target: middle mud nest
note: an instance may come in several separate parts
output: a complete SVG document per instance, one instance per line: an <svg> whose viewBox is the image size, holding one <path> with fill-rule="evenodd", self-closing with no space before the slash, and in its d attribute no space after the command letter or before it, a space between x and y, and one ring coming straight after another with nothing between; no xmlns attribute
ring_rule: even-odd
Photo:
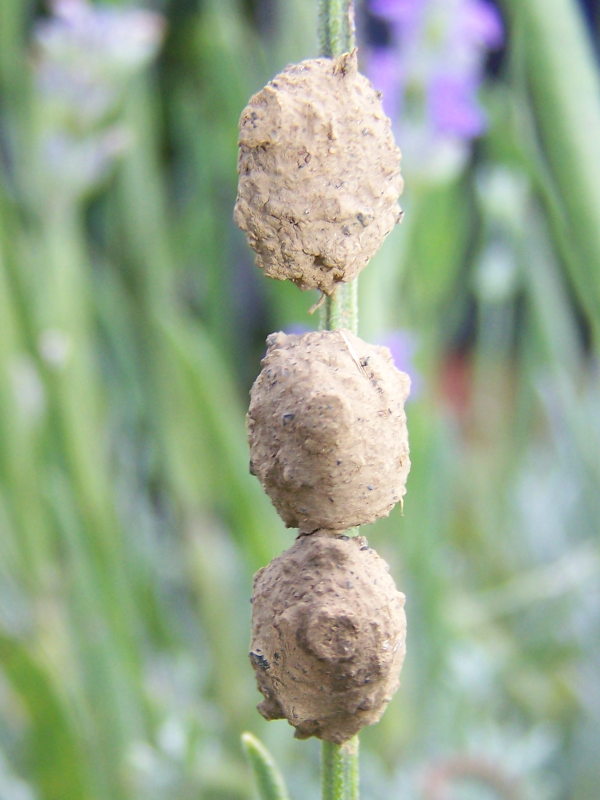
<svg viewBox="0 0 600 800"><path fill-rule="evenodd" d="M385 561L368 545L364 537L335 536L323 533L299 537L292 547L255 574L253 589L253 620L250 659L256 674L258 686L265 699L257 708L268 719L287 718L299 738L314 736L336 743L347 741L363 727L378 721L399 684L399 675L405 655L406 621L404 611L404 595L397 591Z"/></svg>
<svg viewBox="0 0 600 800"><path fill-rule="evenodd" d="M403 496L410 464L404 404L409 392L410 378L394 366L390 352L387 348L368 344L346 330L312 332L301 335L271 334L267 340L268 348L260 374L252 387L248 423L252 472L257 475L286 525L307 532L319 529L342 530L370 523L387 514Z"/></svg>
<svg viewBox="0 0 600 800"><path fill-rule="evenodd" d="M234 217L257 255L257 263L271 278L291 280L303 289L317 288L330 296L338 282L350 282L369 261L401 216L398 200L403 184L400 172L400 152L394 142L390 121L383 111L379 94L357 69L356 50L334 59L320 58L289 66L251 99L240 117L239 182Z"/></svg>

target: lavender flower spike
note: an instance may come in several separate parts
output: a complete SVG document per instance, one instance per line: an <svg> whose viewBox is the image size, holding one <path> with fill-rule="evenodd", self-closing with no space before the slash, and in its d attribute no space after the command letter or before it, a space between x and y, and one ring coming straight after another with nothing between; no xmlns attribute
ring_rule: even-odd
<svg viewBox="0 0 600 800"><path fill-rule="evenodd" d="M161 41L164 23L160 15L140 9L123 9L91 4L85 0L55 0L51 3L52 17L36 23L33 34L34 54L33 62L35 95L36 144L41 197L59 187L64 200L71 201L81 198L102 180L119 154L127 147L132 138L124 125L119 123L118 116L128 81L147 64L157 51Z"/></svg>
<svg viewBox="0 0 600 800"><path fill-rule="evenodd" d="M383 90L385 111L391 116L404 152L406 168L435 175L459 168L467 154L469 141L482 133L486 126L485 114L478 97L487 52L502 45L503 39L502 21L496 7L486 0L369 0L370 13L387 23L389 44L372 46L368 58L367 71L376 88Z"/></svg>

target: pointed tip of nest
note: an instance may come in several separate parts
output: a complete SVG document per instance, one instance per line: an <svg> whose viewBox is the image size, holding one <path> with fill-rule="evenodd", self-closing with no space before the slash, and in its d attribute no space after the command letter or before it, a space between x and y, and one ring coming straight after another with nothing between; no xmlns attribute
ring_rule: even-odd
<svg viewBox="0 0 600 800"><path fill-rule="evenodd" d="M334 65L333 70L334 74L340 74L344 76L352 76L358 73L358 52L357 48L354 48L350 51L342 54L338 57L334 59Z"/></svg>

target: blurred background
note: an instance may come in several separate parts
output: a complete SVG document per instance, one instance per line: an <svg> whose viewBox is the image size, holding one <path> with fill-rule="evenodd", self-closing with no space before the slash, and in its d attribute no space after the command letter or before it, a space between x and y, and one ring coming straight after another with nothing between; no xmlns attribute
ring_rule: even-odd
<svg viewBox="0 0 600 800"><path fill-rule="evenodd" d="M254 709L259 698L248 659L251 574L294 541L249 473L243 414L269 331L319 326L307 312L317 297L263 277L231 216L235 197L237 120L249 96L288 63L318 55L316 0L155 0L148 3L0 0L0 800L242 800L255 795L238 737L246 729L261 737L277 758L295 798L318 796L318 741L297 742L285 721L266 723ZM407 599L409 641L401 688L380 724L362 733L362 797L449 800L596 798L600 779L600 555L598 539L600 512L600 96L598 80L598 4L564 0L368 0L356 8L361 67L383 93L403 155L405 217L360 279L360 334L369 341L387 344L414 382L408 410L412 465L404 509L362 531L386 559Z"/></svg>

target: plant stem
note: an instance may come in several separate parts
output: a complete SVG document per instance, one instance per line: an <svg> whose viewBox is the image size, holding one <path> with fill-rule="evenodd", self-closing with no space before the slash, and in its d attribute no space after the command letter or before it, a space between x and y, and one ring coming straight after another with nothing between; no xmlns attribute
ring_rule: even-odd
<svg viewBox="0 0 600 800"><path fill-rule="evenodd" d="M322 55L328 57L336 57L355 48L354 9L352 0L319 0L319 40ZM357 279L349 283L339 283L332 297L326 297L322 321L322 328L329 330L340 328L345 328L356 334L358 326L357 295Z"/></svg>
<svg viewBox="0 0 600 800"><path fill-rule="evenodd" d="M344 744L338 745L326 741L322 742L322 800L359 800L359 769L358 752L359 748L358 735ZM319 0L319 38L322 57L336 57L355 48L354 12L353 0ZM332 297L327 297L322 315L322 327L327 330L345 328L356 334L358 329L358 288L356 279L348 283L339 283ZM355 536L358 532L358 528L354 528L347 534Z"/></svg>
<svg viewBox="0 0 600 800"><path fill-rule="evenodd" d="M354 10L352 0L319 0L319 38L321 54L326 57L335 57L353 49L355 45Z"/></svg>
<svg viewBox="0 0 600 800"><path fill-rule="evenodd" d="M322 800L359 800L359 785L358 758L359 744L358 735L343 744L339 745L324 741L322 747Z"/></svg>
<svg viewBox="0 0 600 800"><path fill-rule="evenodd" d="M347 283L339 283L335 290L334 295L326 298L324 310L324 328L327 330L334 330L340 328L345 328L356 334L358 326L357 289L357 279Z"/></svg>

